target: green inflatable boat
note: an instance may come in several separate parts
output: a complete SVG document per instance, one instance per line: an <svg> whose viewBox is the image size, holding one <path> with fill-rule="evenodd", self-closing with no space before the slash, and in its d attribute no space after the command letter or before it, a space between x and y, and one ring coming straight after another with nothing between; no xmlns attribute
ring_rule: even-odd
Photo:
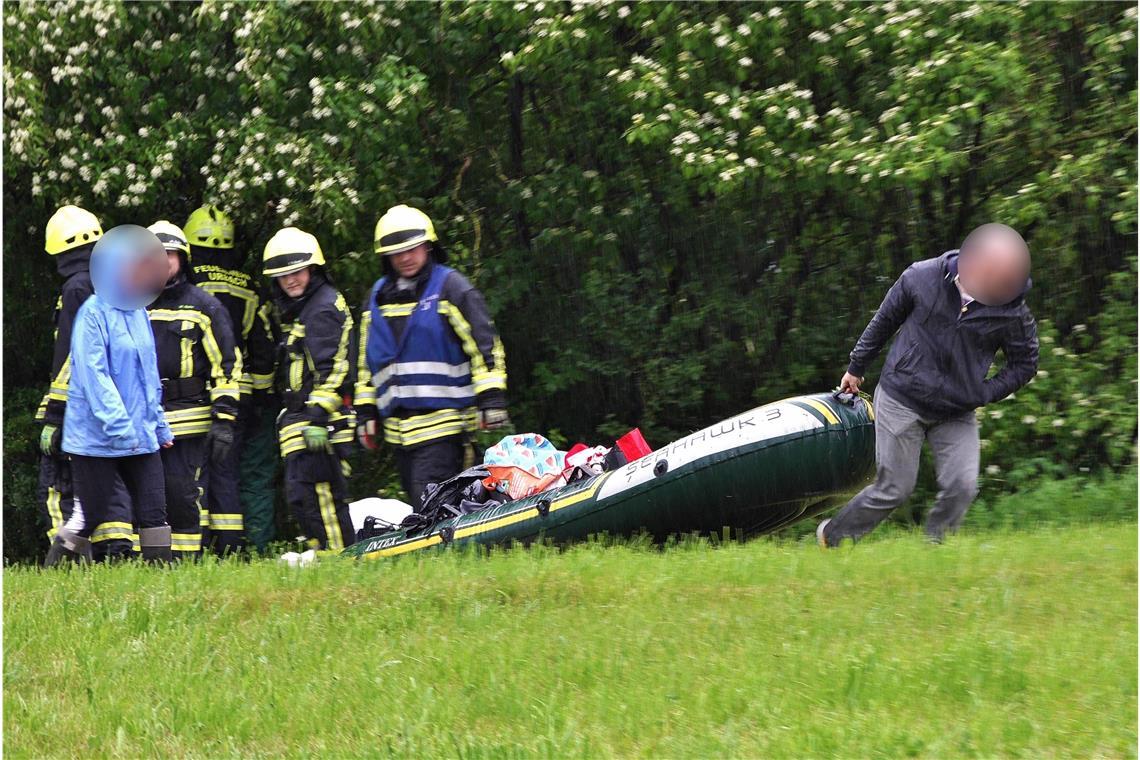
<svg viewBox="0 0 1140 760"><path fill-rule="evenodd" d="M425 528L393 530L355 543L344 550L345 555L370 558L398 555L444 545L498 545L545 540L563 544L598 534L625 536L646 532L659 541L677 534L720 533L728 528L735 535L753 535L773 531L798 520L818 514L857 491L874 472L874 410L866 398L817 394L797 397L758 407L676 441L622 467L532 496L441 521Z"/></svg>

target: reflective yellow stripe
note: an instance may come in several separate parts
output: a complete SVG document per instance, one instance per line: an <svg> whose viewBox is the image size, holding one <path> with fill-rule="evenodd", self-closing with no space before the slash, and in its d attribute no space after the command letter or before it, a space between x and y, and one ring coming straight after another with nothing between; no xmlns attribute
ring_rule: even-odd
<svg viewBox="0 0 1140 760"><path fill-rule="evenodd" d="M496 336L493 341L492 354L494 368L489 368L484 357L474 339L470 324L457 307L446 301L439 301L439 312L447 317L471 363L472 380L476 394L491 389L506 389L505 352L500 339Z"/></svg>
<svg viewBox="0 0 1140 760"><path fill-rule="evenodd" d="M48 487L46 506L48 511L50 522L50 526L47 532L49 540L53 540L56 534L63 523L63 519L61 507L61 492L53 487Z"/></svg>
<svg viewBox="0 0 1140 760"><path fill-rule="evenodd" d="M113 540L117 540L132 541L134 537L133 531L133 527L130 523L113 521L102 523L97 526L90 538L91 543L98 543Z"/></svg>
<svg viewBox="0 0 1140 760"><path fill-rule="evenodd" d="M292 348L305 337L305 325L299 322L291 325L286 343L289 360L288 371L288 389L295 391L300 389L303 383L303 356L293 354Z"/></svg>
<svg viewBox="0 0 1140 760"><path fill-rule="evenodd" d="M249 289L223 282L215 281L208 281L200 283L201 288L212 295L222 293L234 296L242 300L244 305L241 328L242 337L247 336L252 328L253 322L257 309L257 298L255 293Z"/></svg>
<svg viewBox="0 0 1140 760"><path fill-rule="evenodd" d="M315 489L322 521L326 534L326 548L330 550L338 550L343 549L344 543L336 513L336 505L331 490L331 485L326 482L315 483Z"/></svg>
<svg viewBox="0 0 1140 760"><path fill-rule="evenodd" d="M474 431L477 426L477 415L475 409L470 407L463 409L445 409L423 415L405 418L385 418L384 423L385 441L397 446L409 446L448 436Z"/></svg>
<svg viewBox="0 0 1140 760"><path fill-rule="evenodd" d="M63 521L61 506L62 493L54 487L49 487L47 503L49 514L51 517L53 528L58 529Z"/></svg>
<svg viewBox="0 0 1140 760"><path fill-rule="evenodd" d="M324 389L314 389L310 394L308 398L307 403L316 405L328 412L334 411L341 403L341 397L337 394Z"/></svg>
<svg viewBox="0 0 1140 760"><path fill-rule="evenodd" d="M175 436L187 436L200 435L208 433L211 425L210 406L197 406L188 408L165 411L164 416Z"/></svg>
<svg viewBox="0 0 1140 760"><path fill-rule="evenodd" d="M507 379L505 357L505 350L499 337L495 336L493 341L492 356L494 363L494 369L488 369L482 373L473 371L472 380L476 394L493 389L506 390Z"/></svg>
<svg viewBox="0 0 1140 760"><path fill-rule="evenodd" d="M370 403L375 405L376 390L370 381L371 374L368 369L367 362L367 346L371 325L371 310L366 308L361 316L358 344L357 370L357 380L354 387L354 404L359 407Z"/></svg>
<svg viewBox="0 0 1140 760"><path fill-rule="evenodd" d="M222 397L231 397L236 402L240 395L240 383L236 382L224 382L213 386L210 391L210 397L212 402Z"/></svg>
<svg viewBox="0 0 1140 760"><path fill-rule="evenodd" d="M239 531L243 529L243 516L239 513L209 513L208 522L208 527L213 530L222 530Z"/></svg>
<svg viewBox="0 0 1140 760"><path fill-rule="evenodd" d="M193 340L187 337L182 337L180 343L180 377L191 377L194 373L193 350ZM184 331L192 322L182 321Z"/></svg>
<svg viewBox="0 0 1140 760"><path fill-rule="evenodd" d="M268 390L272 388L273 382L273 377L272 373L266 374L260 374L254 373L247 376L250 378L250 387L254 390Z"/></svg>
<svg viewBox="0 0 1140 760"><path fill-rule="evenodd" d="M170 423L171 432L176 438L185 437L190 437L208 434L211 427L211 421L197 422Z"/></svg>
<svg viewBox="0 0 1140 760"><path fill-rule="evenodd" d="M839 419L829 406L823 402L817 399L806 398L801 400L821 413L830 424L839 424Z"/></svg>
<svg viewBox="0 0 1140 760"><path fill-rule="evenodd" d="M411 315L418 304L414 303L386 304L379 305L380 314L385 318L396 317L407 317Z"/></svg>
<svg viewBox="0 0 1140 760"><path fill-rule="evenodd" d="M65 358L58 373L51 383L50 388L49 396L56 399L66 401L71 377L71 358L69 353Z"/></svg>
<svg viewBox="0 0 1140 760"><path fill-rule="evenodd" d="M178 552L196 552L201 550L201 535L198 533L171 533L171 550Z"/></svg>
<svg viewBox="0 0 1140 760"><path fill-rule="evenodd" d="M303 438L298 438L287 441L283 441L279 442L281 456L284 457L296 453L307 450L306 444Z"/></svg>

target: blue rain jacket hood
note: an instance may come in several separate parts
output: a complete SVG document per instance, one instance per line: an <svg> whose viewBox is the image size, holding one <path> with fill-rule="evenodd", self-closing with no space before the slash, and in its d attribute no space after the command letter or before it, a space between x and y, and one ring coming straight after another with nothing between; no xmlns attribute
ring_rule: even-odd
<svg viewBox="0 0 1140 760"><path fill-rule="evenodd" d="M71 379L65 416L62 449L69 454L99 457L118 457L152 453L174 439L163 414L162 394L153 335L145 307L151 284L141 287L131 284L130 277L138 275L138 263L146 254L125 246L106 246L101 250L97 244L91 263L95 292L77 312L71 340ZM112 299L129 308L122 308L112 303Z"/></svg>

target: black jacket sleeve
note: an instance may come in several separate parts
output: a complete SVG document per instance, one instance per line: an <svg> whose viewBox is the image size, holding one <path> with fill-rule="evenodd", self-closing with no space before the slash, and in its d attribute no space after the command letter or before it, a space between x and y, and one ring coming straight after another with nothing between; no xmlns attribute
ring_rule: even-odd
<svg viewBox="0 0 1140 760"><path fill-rule="evenodd" d="M865 329L851 353L847 372L861 378L868 367L875 359L888 341L896 333L913 309L914 305L913 295L909 281L909 276L912 270L908 268L890 288L878 310Z"/></svg>
<svg viewBox="0 0 1140 760"><path fill-rule="evenodd" d="M441 313L445 313L453 329L470 361L477 406L481 409L507 408L506 392L507 378L504 347L491 318L483 296L468 280L456 272L449 274L444 290L444 296L449 303L446 307L441 305Z"/></svg>
<svg viewBox="0 0 1140 760"><path fill-rule="evenodd" d="M372 382L372 377L367 364L367 347L371 325L371 302L367 298L361 310L355 341L356 349L355 383L353 404L359 422L379 420L379 412L376 404L377 398L376 389Z"/></svg>
<svg viewBox="0 0 1140 760"><path fill-rule="evenodd" d="M232 323L229 313L219 301L208 295L202 311L209 317L208 334L202 335L209 365L210 398L213 418L221 420L236 420L240 395L240 387L243 374L243 359L240 351L237 347Z"/></svg>
<svg viewBox="0 0 1140 760"><path fill-rule="evenodd" d="M74 283L70 282L65 284L61 298L61 304L57 320L57 329L53 352L51 385L42 405L45 409L43 420L45 424L62 426L64 418L71 372L70 359L70 345L75 316L82 305L93 292L90 281L84 278Z"/></svg>
<svg viewBox="0 0 1140 760"><path fill-rule="evenodd" d="M312 383L305 409L306 416L315 424L326 424L329 415L343 404L342 394L346 381L350 379L350 361L352 354L350 348L353 320L343 296L338 292L332 302L312 311L305 319L305 349L308 355Z"/></svg>
<svg viewBox="0 0 1140 760"><path fill-rule="evenodd" d="M245 340L246 349L243 355L243 375L255 403L265 402L273 390L274 373L276 357L276 342L271 314L272 304L267 300L259 302L251 329Z"/></svg>
<svg viewBox="0 0 1140 760"><path fill-rule="evenodd" d="M1024 386L1036 375L1039 357L1039 344L1036 323L1028 307L1023 304L1021 316L1003 335L1002 348L1005 358L1005 364L995 375L984 383L986 403L1000 400Z"/></svg>

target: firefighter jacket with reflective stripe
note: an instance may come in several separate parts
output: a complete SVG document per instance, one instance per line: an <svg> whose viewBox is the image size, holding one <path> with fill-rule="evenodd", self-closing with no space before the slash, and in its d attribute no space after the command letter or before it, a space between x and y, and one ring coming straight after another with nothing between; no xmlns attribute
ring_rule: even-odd
<svg viewBox="0 0 1140 760"><path fill-rule="evenodd" d="M275 345L271 333L271 328L261 308L263 303L256 289L256 282L252 276L237 268L238 256L231 250L221 250L191 245L192 282L219 300L230 316L235 342L243 357L243 372L240 380L241 392L246 395L254 391L268 392L272 389Z"/></svg>
<svg viewBox="0 0 1140 760"><path fill-rule="evenodd" d="M208 433L212 420L236 420L243 367L241 352L236 348L229 314L219 300L183 278L167 287L147 310L154 334L160 376L163 386L163 404L166 418L176 438L199 436Z"/></svg>
<svg viewBox="0 0 1140 760"><path fill-rule="evenodd" d="M319 269L313 268L309 286L300 298L290 299L274 284L274 289L278 291L277 307L273 312L279 325L275 330L280 337L276 373L276 388L282 398L284 409L277 422L282 457L305 449L302 430L309 425L325 426L330 429L330 440L340 455L348 455L354 439L354 416L344 397L351 393L352 377L351 369L355 363L355 348L351 336L354 322L345 300Z"/></svg>
<svg viewBox="0 0 1140 760"><path fill-rule="evenodd" d="M439 263L431 263L409 284L386 275L375 284L362 312L356 402L362 416L383 416L386 442L411 449L441 438L475 430L477 408L502 408L506 406L505 353L480 292L461 274Z"/></svg>
<svg viewBox="0 0 1140 760"><path fill-rule="evenodd" d="M91 246L85 246L58 256L57 265L59 273L65 278L53 317L56 328L52 361L50 385L37 410L36 421L62 427L64 418L71 372L70 356L72 328L79 308L94 293L88 269Z"/></svg>

